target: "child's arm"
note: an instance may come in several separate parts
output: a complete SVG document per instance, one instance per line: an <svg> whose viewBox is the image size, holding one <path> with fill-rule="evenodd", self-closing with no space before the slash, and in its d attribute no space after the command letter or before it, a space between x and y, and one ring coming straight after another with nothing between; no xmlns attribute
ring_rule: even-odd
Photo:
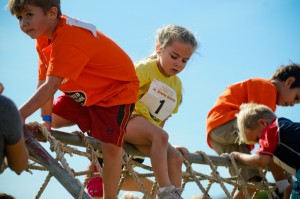
<svg viewBox="0 0 300 199"><path fill-rule="evenodd" d="M56 91L57 91L63 80L63 78L52 76L47 76L45 83L40 86L34 94L19 110L24 122L26 118L30 116L32 114L37 110L43 106L52 99Z"/></svg>
<svg viewBox="0 0 300 199"><path fill-rule="evenodd" d="M270 156L254 154L248 154L237 152L232 152L231 154L234 158L236 160L241 163L252 166L262 168L266 168L271 160L271 158Z"/></svg>
<svg viewBox="0 0 300 199"><path fill-rule="evenodd" d="M53 101L53 97L41 107L41 116L48 116L52 117L52 111ZM46 121L42 121L42 124L46 127L49 132L51 131L52 123L53 122ZM45 80L39 80L37 88L38 88L45 83Z"/></svg>
<svg viewBox="0 0 300 199"><path fill-rule="evenodd" d="M41 116L46 115L50 115L51 117L52 111L53 97L41 107ZM38 84L37 89L41 86L47 81L43 80L39 80Z"/></svg>
<svg viewBox="0 0 300 199"><path fill-rule="evenodd" d="M188 158L189 156L189 151L186 147L182 146L173 145L173 147L179 151L185 158Z"/></svg>

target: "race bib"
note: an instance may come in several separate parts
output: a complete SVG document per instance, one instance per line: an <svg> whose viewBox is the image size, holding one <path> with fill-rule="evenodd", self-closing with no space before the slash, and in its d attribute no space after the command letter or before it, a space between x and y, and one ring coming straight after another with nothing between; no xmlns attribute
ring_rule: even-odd
<svg viewBox="0 0 300 199"><path fill-rule="evenodd" d="M97 31L96 26L90 23L82 21L79 19L74 18L67 16L66 18L66 22L67 24L83 28L84 29L91 31L96 38L97 35Z"/></svg>
<svg viewBox="0 0 300 199"><path fill-rule="evenodd" d="M176 106L177 102L177 97L176 93L172 88L165 84L157 80L153 80L148 90L140 100L142 102L146 105L151 115L158 119L162 121L164 120L171 115Z"/></svg>

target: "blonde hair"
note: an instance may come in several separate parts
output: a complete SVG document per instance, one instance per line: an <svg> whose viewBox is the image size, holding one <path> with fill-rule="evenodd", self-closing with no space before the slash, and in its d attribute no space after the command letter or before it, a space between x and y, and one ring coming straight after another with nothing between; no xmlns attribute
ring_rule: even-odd
<svg viewBox="0 0 300 199"><path fill-rule="evenodd" d="M248 144L254 144L248 141L246 134L248 130L253 130L258 127L259 123L258 124L258 120L263 118L264 119L268 120L269 122L273 121L276 117L276 116L272 110L268 107L266 105L253 103L245 103L240 106L240 112L236 114L237 122L237 126L239 130L240 143L241 142Z"/></svg>
<svg viewBox="0 0 300 199"><path fill-rule="evenodd" d="M156 38L155 43L156 41L156 45L158 45L163 49L171 45L174 41L178 41L182 42L186 44L190 44L196 51L197 46L198 48L198 43L193 33L189 30L182 26L177 25L169 24L157 30ZM150 56L151 59L155 59L157 56L155 52Z"/></svg>

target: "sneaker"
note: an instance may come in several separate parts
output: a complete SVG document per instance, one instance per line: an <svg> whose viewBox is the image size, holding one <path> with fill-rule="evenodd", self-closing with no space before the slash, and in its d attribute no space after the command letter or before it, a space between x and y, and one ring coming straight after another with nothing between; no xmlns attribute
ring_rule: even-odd
<svg viewBox="0 0 300 199"><path fill-rule="evenodd" d="M158 199L183 199L180 195L177 190L174 186L170 186L168 187L167 187L163 190L165 191L161 191L159 189L157 193Z"/></svg>

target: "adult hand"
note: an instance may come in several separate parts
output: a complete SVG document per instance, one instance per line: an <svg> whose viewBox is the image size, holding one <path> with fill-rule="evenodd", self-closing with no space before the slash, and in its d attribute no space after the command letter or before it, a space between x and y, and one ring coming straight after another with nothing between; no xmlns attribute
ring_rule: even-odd
<svg viewBox="0 0 300 199"><path fill-rule="evenodd" d="M36 125L35 126L31 126L27 124L25 124L25 125L27 129L26 131L30 131L29 132L30 133L33 133L34 137L39 141L43 142L47 142L47 141L46 137L42 134L42 130L40 126ZM25 128L24 129L24 134L28 132L25 132Z"/></svg>

